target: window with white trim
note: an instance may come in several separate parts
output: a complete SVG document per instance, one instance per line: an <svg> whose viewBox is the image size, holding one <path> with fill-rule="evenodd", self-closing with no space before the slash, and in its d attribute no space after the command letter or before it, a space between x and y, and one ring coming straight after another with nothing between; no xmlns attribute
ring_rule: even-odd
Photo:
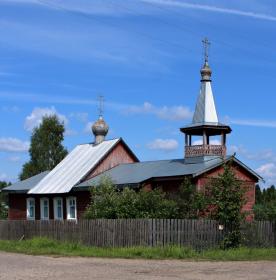
<svg viewBox="0 0 276 280"><path fill-rule="evenodd" d="M40 214L41 220L49 220L49 199L47 198L41 198L40 201Z"/></svg>
<svg viewBox="0 0 276 280"><path fill-rule="evenodd" d="M54 219L57 220L62 220L63 218L63 199L61 197L58 197L54 198Z"/></svg>
<svg viewBox="0 0 276 280"><path fill-rule="evenodd" d="M68 197L67 200L67 219L77 219L77 212L76 201L76 197Z"/></svg>
<svg viewBox="0 0 276 280"><path fill-rule="evenodd" d="M30 220L35 220L35 199L33 198L27 198L27 219Z"/></svg>

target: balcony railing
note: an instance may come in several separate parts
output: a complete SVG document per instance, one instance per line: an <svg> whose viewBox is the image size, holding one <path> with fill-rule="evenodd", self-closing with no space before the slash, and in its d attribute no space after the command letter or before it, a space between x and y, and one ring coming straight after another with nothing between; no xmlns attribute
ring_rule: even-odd
<svg viewBox="0 0 276 280"><path fill-rule="evenodd" d="M223 156L223 158L226 154L226 146L222 145L195 145L193 146L186 146L185 149L185 157L187 158L191 157L204 156L209 156L207 155L216 156Z"/></svg>

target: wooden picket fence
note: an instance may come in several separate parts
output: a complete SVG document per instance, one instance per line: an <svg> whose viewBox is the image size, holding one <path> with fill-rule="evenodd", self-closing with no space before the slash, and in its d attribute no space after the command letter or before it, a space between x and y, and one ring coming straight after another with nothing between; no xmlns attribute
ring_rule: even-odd
<svg viewBox="0 0 276 280"><path fill-rule="evenodd" d="M61 221L10 221L0 220L0 239L5 240L12 240L29 239L35 237L46 237L57 240L81 243L88 246L107 247L155 246L160 246L173 245L193 248L199 250L218 247L228 230L219 228L218 222L210 220L161 219L97 219L95 220ZM243 225L244 245L251 247L272 247L276 246L276 230L275 223L262 221Z"/></svg>

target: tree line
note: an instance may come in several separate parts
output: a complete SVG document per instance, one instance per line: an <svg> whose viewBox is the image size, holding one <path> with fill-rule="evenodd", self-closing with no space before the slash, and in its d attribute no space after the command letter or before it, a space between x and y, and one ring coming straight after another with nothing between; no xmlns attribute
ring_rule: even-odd
<svg viewBox="0 0 276 280"><path fill-rule="evenodd" d="M261 189L259 185L256 186L255 196L256 202L254 208L255 219L259 220L263 220L276 221L276 190L274 184L270 187L265 189Z"/></svg>

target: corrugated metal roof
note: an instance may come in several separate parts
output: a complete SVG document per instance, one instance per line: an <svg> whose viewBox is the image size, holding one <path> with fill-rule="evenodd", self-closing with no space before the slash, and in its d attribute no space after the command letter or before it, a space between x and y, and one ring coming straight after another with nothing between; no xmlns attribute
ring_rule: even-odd
<svg viewBox="0 0 276 280"><path fill-rule="evenodd" d="M199 96L196 105L196 107L193 118L193 124L204 123L208 123L217 124L218 122L218 118L217 114L213 95L210 81L202 81L201 83L201 87Z"/></svg>
<svg viewBox="0 0 276 280"><path fill-rule="evenodd" d="M3 189L2 191L7 192L20 192L22 193L26 192L38 184L50 171L46 171L44 172L43 172L34 176L22 181L17 182Z"/></svg>
<svg viewBox="0 0 276 280"><path fill-rule="evenodd" d="M97 145L89 144L78 145L45 177L34 187L27 193L34 194L40 194L63 193L67 193L92 169L106 154L116 144L121 140L119 139L105 141Z"/></svg>
<svg viewBox="0 0 276 280"><path fill-rule="evenodd" d="M201 171L222 163L223 159L220 157L213 157L208 160L201 158L193 162L187 162L183 159L165 160L153 161L136 163L126 164L122 164L99 175L87 181L80 183L77 188L87 187L97 185L103 176L107 176L111 178L114 183L118 185L137 184L145 181L151 178L164 177L182 176L191 175L195 174Z"/></svg>
<svg viewBox="0 0 276 280"><path fill-rule="evenodd" d="M218 157L204 157L194 158L194 160L177 159L171 160L166 160L145 162L126 164L122 164L82 183L76 186L76 190L92 186L96 186L100 181L102 177L106 176L111 178L115 185L133 185L141 183L152 178L171 177L184 176L191 175L195 177L223 164L225 162L233 158L233 160L240 164L241 162L231 156L229 156L225 159ZM261 180L261 177L253 171L243 164L242 164L249 172Z"/></svg>

